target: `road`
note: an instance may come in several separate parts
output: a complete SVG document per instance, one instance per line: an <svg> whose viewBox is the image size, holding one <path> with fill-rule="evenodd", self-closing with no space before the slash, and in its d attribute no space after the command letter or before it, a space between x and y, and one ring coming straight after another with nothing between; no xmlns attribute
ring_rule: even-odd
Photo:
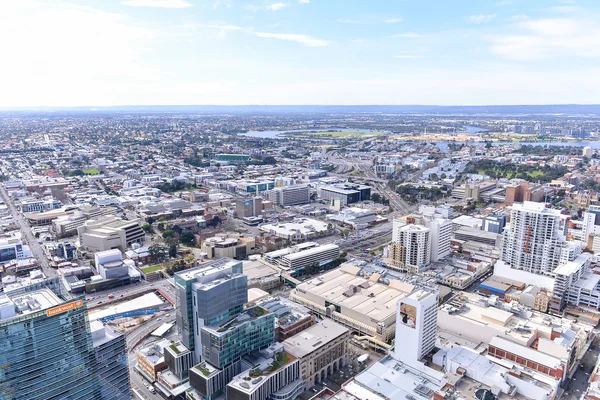
<svg viewBox="0 0 600 400"><path fill-rule="evenodd" d="M44 273L48 277L52 277L57 275L57 271L50 267L48 260L40 244L34 236L22 213L17 210L10 198L4 186L5 185L0 185L0 195L10 211L14 220L19 226L22 233L22 238L24 242L28 244L33 255L40 265Z"/></svg>
<svg viewBox="0 0 600 400"><path fill-rule="evenodd" d="M588 382L590 374L593 370L600 351L600 349L598 345L599 339L595 339L589 350L585 354L580 363L580 366L571 379L567 379L567 382L565 386L565 391L563 394L562 399L569 400L579 400L586 390L589 384Z"/></svg>

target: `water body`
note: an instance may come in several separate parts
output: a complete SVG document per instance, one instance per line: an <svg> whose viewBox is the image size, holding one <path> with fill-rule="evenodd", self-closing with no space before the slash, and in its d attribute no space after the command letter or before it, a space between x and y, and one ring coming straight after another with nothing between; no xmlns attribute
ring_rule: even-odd
<svg viewBox="0 0 600 400"><path fill-rule="evenodd" d="M490 131L487 129L474 126L463 126L464 130L459 132L459 133L464 132L468 133L468 134L485 132Z"/></svg>

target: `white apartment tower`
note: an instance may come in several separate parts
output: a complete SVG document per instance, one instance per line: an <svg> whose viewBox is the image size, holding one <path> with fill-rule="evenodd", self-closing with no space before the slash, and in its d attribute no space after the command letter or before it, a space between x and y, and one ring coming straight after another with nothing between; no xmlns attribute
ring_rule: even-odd
<svg viewBox="0 0 600 400"><path fill-rule="evenodd" d="M451 220L444 218L434 217L425 217L425 227L429 228L431 232L431 249L430 258L431 262L436 262L450 255L451 251L451 247L450 247L452 236L452 224Z"/></svg>
<svg viewBox="0 0 600 400"><path fill-rule="evenodd" d="M410 365L414 365L414 361L421 359L434 349L437 332L437 295L432 292L419 289L399 301L397 305L395 347L395 359L402 361Z"/></svg>
<svg viewBox="0 0 600 400"><path fill-rule="evenodd" d="M404 264L404 268L413 273L418 273L430 263L431 257L431 244L432 240L431 230L427 227L410 223L406 224L402 221L394 220L393 227L393 242L400 245L400 261Z"/></svg>
<svg viewBox="0 0 600 400"><path fill-rule="evenodd" d="M512 268L526 271L531 273L554 276L554 271L558 266L575 259L581 252L581 247L578 242L567 242L566 238L568 223L568 216L562 214L557 210L546 208L545 204L527 201L522 204L513 204L510 214L510 222L503 232L502 261L508 264Z"/></svg>

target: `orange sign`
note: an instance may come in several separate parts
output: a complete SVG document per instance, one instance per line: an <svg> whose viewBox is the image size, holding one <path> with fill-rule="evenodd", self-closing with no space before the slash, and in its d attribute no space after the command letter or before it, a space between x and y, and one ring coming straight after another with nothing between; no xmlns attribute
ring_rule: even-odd
<svg viewBox="0 0 600 400"><path fill-rule="evenodd" d="M47 310L46 313L48 317L54 316L80 307L84 304L82 300L77 300L72 302L61 305Z"/></svg>

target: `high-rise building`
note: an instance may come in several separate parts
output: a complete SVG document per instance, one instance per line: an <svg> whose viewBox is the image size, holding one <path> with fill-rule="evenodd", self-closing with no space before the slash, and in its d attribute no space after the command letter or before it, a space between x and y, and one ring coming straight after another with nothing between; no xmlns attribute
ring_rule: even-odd
<svg viewBox="0 0 600 400"><path fill-rule="evenodd" d="M558 266L574 259L580 254L581 250L578 246L567 245L566 237L568 225L568 216L562 214L557 210L546 208L545 203L525 202L521 204L516 204L512 206L510 213L510 222L506 227L503 234L502 261L509 264L511 268L522 270L532 273L553 276L554 271Z"/></svg>
<svg viewBox="0 0 600 400"><path fill-rule="evenodd" d="M399 246L396 246L398 255L396 266L403 270L413 273L418 273L424 269L430 262L431 258L431 230L424 226L411 223L406 224L400 220L394 220L393 227L393 234L392 241Z"/></svg>
<svg viewBox="0 0 600 400"><path fill-rule="evenodd" d="M434 216L425 216L425 225L431 232L431 241L430 262L436 262L450 255L451 250L450 246L452 238L452 224L451 220Z"/></svg>
<svg viewBox="0 0 600 400"><path fill-rule="evenodd" d="M90 323L93 345L96 357L98 367L97 372L100 383L102 399L111 400L127 400L131 399L131 395L129 371L126 340L124 335L113 331L112 329L98 321L94 321Z"/></svg>
<svg viewBox="0 0 600 400"><path fill-rule="evenodd" d="M176 323L181 331L182 343L195 354L194 359L198 363L202 358L202 340L201 329L206 326L210 326L240 314L243 310L244 304L248 301L247 288L247 278L242 272L242 262L232 260L227 258L223 258L194 269L186 270L175 275L176 300L177 304L176 315Z"/></svg>
<svg viewBox="0 0 600 400"><path fill-rule="evenodd" d="M59 399L79 400L100 399L129 399L129 378L123 337L109 330L91 329L88 322L85 299L71 297L62 284L60 278L56 277L11 291L0 296L0 398L4 400L36 400Z"/></svg>
<svg viewBox="0 0 600 400"><path fill-rule="evenodd" d="M434 349L437 331L437 295L429 291L418 289L399 301L397 308L395 358L399 360L412 364L416 360L420 360L426 355Z"/></svg>

